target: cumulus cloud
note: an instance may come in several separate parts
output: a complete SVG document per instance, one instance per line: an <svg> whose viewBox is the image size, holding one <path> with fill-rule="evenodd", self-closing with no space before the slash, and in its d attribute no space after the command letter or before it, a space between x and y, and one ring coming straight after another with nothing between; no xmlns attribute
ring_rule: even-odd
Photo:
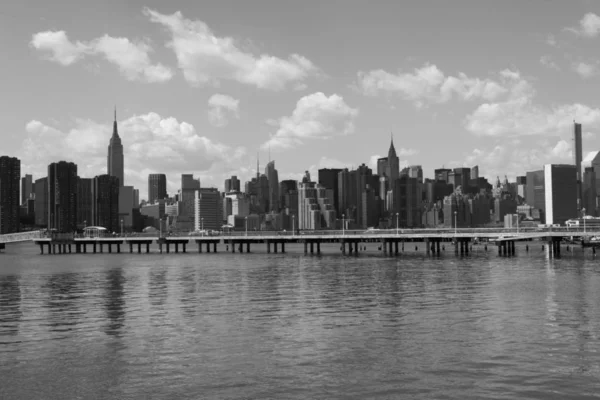
<svg viewBox="0 0 600 400"><path fill-rule="evenodd" d="M209 98L208 103L209 106L208 115L209 122L216 127L223 127L227 125L230 117L239 118L239 100L227 95L221 94L214 94Z"/></svg>
<svg viewBox="0 0 600 400"><path fill-rule="evenodd" d="M485 176L492 184L498 175L503 180L504 175L508 175L511 179L517 176L523 175L528 171L541 170L545 164L554 163L570 163L572 160L572 149L570 143L566 140L560 138L555 141L549 140L540 141L522 146L514 146L509 143L499 143L490 148L486 149L477 148L465 156L464 161L450 163L454 166L471 165L479 165L480 176Z"/></svg>
<svg viewBox="0 0 600 400"><path fill-rule="evenodd" d="M586 13L580 21L579 26L566 28L566 30L574 33L579 36L586 37L590 38L595 37L600 33L600 17L593 13Z"/></svg>
<svg viewBox="0 0 600 400"><path fill-rule="evenodd" d="M597 65L589 64L584 62L581 62L573 64L572 69L579 75L583 78L585 79L590 78L598 74L598 69Z"/></svg>
<svg viewBox="0 0 600 400"><path fill-rule="evenodd" d="M232 165L239 164L246 153L244 148L229 146L199 135L192 124L179 121L172 117L163 117L156 113L151 112L146 114L133 116L119 122L119 133L124 145L125 153L125 183L141 189L141 197L145 197L147 185L147 176L151 173L164 173L168 175L169 189L172 194L179 186L181 173L194 172L210 179L207 183L222 186L222 173L228 173ZM76 162L79 175L85 177L92 177L106 172L106 161L107 147L112 131L112 123L100 123L87 119L77 119L69 130L61 130L34 119L25 125L26 136L22 144L20 155L24 169L38 176L45 176L48 164L62 160ZM215 181L209 182L212 175L216 177Z"/></svg>
<svg viewBox="0 0 600 400"><path fill-rule="evenodd" d="M557 63L554 62L550 56L546 55L545 55L540 58L540 64L549 69L553 69L554 70L559 71L561 70Z"/></svg>
<svg viewBox="0 0 600 400"><path fill-rule="evenodd" d="M467 130L477 135L484 136L523 135L564 135L570 133L574 119L589 127L600 127L600 109L594 108L578 103L558 105L550 107L539 106L534 103L535 91L532 85L519 75L512 80L509 93L505 99L495 102L481 104L470 114L465 118L464 123Z"/></svg>
<svg viewBox="0 0 600 400"><path fill-rule="evenodd" d="M130 81L163 82L170 80L174 74L169 68L159 63L152 64L149 55L153 49L145 42L133 42L126 38L118 38L105 35L87 42L78 41L73 43L69 39L64 31L46 31L33 34L30 44L35 49L49 55L48 59L65 66L71 65L87 56L101 55L109 62L117 66L124 77Z"/></svg>
<svg viewBox="0 0 600 400"><path fill-rule="evenodd" d="M159 24L166 28L171 35L171 39L167 44L174 52L186 80L194 85L203 85L207 84L218 85L221 80L232 80L259 88L278 91L284 89L288 84L302 81L311 75L317 73L317 69L309 59L297 54L292 54L286 59L280 58L266 54L256 55L244 50L230 37L220 37L214 34L206 23L198 20L194 21L184 18L181 12L168 15L146 8L143 13L152 21Z"/></svg>
<svg viewBox="0 0 600 400"><path fill-rule="evenodd" d="M411 72L404 72L400 71L396 74L380 69L367 72L359 71L356 87L361 93L371 96L383 94L397 94L419 106L424 102L443 103L455 98L466 101L476 99L493 100L509 90L500 83L490 79L469 78L465 73L460 73L456 76L447 76L436 66L432 64L426 64L420 68L416 68Z"/></svg>
<svg viewBox="0 0 600 400"><path fill-rule="evenodd" d="M267 142L263 144L262 148L284 149L303 144L306 140L329 139L335 136L343 136L354 132L354 120L359 111L347 105L342 97L336 94L328 96L321 92L317 92L301 98L297 103L292 115L283 117L276 121L269 119L268 123L272 125L277 124L278 130Z"/></svg>

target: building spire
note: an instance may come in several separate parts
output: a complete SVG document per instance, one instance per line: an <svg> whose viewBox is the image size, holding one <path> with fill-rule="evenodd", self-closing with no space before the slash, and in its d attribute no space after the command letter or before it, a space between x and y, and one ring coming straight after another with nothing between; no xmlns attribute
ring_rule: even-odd
<svg viewBox="0 0 600 400"><path fill-rule="evenodd" d="M117 124L117 119L116 106L115 104L114 111L114 117L113 128L113 132L112 137L115 138L115 137L117 138L119 137L118 133Z"/></svg>
<svg viewBox="0 0 600 400"><path fill-rule="evenodd" d="M257 150L257 166L256 173L257 179L258 181L260 177L259 162L259 153Z"/></svg>
<svg viewBox="0 0 600 400"><path fill-rule="evenodd" d="M114 120L116 123L117 118L117 114L116 105L114 107Z"/></svg>

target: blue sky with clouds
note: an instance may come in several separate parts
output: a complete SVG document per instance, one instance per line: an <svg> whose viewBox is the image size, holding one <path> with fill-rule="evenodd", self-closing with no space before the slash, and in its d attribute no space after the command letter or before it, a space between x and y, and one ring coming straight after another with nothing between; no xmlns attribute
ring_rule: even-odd
<svg viewBox="0 0 600 400"><path fill-rule="evenodd" d="M204 185L222 187L224 178L234 174L247 181L255 172L257 152L263 167L271 153L282 178L299 178L305 170L370 164L389 147L390 131L403 164L422 164L427 178L436 167L480 165L480 173L494 181L497 175L513 177L548 163L571 162L571 135L573 118L584 124L584 153L599 149L600 112L597 89L600 78L600 4L592 1L569 2L533 1L374 2L333 0L322 2L261 1L148 1L144 2L28 1L11 3L0 8L0 49L3 55L0 83L1 153L20 157L23 171L42 178L48 163L60 160L76 161L81 176L91 177L106 171L106 152L112 126L113 105L117 106L120 132L125 149L126 184L137 186L145 198L147 173L166 172L171 194L178 188L181 173L195 173Z"/></svg>

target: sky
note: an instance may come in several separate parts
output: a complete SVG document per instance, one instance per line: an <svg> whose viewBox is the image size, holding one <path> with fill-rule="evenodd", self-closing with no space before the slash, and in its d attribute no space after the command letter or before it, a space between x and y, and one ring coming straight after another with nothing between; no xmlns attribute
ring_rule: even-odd
<svg viewBox="0 0 600 400"><path fill-rule="evenodd" d="M354 168L364 163L376 169L376 159L387 154L392 136L402 165L422 165L425 177L433 177L433 169L479 165L480 175L494 182L497 176L512 178L551 163L572 163L573 120L583 124L583 154L600 149L600 97L598 91L600 80L600 3L593 1L405 1L401 2L340 0L298 2L285 0L221 1L26 1L5 3L0 10L0 120L0 154L21 158L22 174L32 174L35 180L45 176L48 164L63 160L77 163L79 176L90 177L106 173L107 148L112 130L114 106L124 148L126 184L140 189L140 198L146 198L148 173L166 173L170 195L179 190L182 174L194 174L204 187L223 188L224 179L236 174L243 182L255 176L258 157L261 174L268 160L274 160L280 179L300 179L306 170L316 179L318 168Z"/></svg>

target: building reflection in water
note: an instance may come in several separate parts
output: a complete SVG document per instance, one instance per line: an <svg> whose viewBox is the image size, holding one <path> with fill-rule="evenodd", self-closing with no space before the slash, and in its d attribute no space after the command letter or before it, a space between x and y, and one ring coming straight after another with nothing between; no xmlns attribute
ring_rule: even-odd
<svg viewBox="0 0 600 400"><path fill-rule="evenodd" d="M125 279L122 268L116 268L107 271L106 282L106 289L105 304L108 322L105 332L109 335L116 336L120 336L124 322L125 314L125 310L124 287Z"/></svg>
<svg viewBox="0 0 600 400"><path fill-rule="evenodd" d="M22 317L21 304L22 297L20 283L17 276L0 276L0 336L7 335L18 335L19 331L19 325Z"/></svg>
<svg viewBox="0 0 600 400"><path fill-rule="evenodd" d="M80 308L80 300L86 293L85 288L80 285L81 275L76 273L64 273L49 276L45 287L48 291L48 299L45 305L49 312L48 323L51 331L71 331L79 323L80 317L84 317L85 311Z"/></svg>

